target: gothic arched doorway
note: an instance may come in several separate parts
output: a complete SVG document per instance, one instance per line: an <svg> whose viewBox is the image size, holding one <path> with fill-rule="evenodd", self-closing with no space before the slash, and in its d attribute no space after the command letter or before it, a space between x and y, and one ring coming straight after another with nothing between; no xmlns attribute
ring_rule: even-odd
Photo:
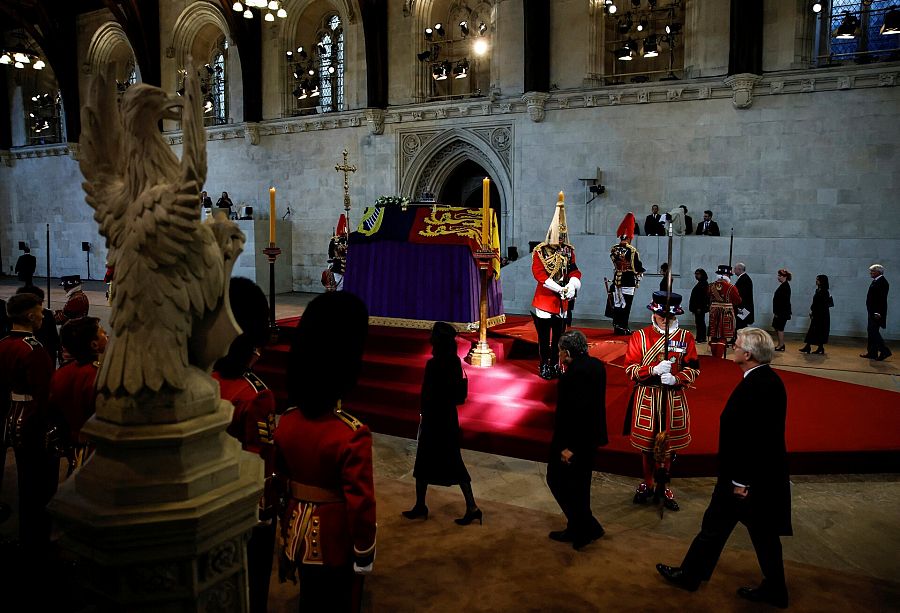
<svg viewBox="0 0 900 613"><path fill-rule="evenodd" d="M455 167L445 179L437 195L439 203L451 206L461 206L469 208L481 208L483 204L482 182L485 177L491 179L490 188L490 206L494 211L497 218L498 227L501 236L503 235L500 194L496 182L482 166L473 160L465 160Z"/></svg>

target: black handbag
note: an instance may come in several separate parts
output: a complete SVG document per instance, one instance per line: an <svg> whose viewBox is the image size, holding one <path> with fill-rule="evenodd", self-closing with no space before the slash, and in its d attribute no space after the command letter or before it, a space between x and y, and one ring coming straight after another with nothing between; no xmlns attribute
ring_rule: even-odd
<svg viewBox="0 0 900 613"><path fill-rule="evenodd" d="M468 381L465 369L462 369L462 378L458 381L457 386L457 391L455 399L455 404L458 405L463 404L467 398L468 392Z"/></svg>

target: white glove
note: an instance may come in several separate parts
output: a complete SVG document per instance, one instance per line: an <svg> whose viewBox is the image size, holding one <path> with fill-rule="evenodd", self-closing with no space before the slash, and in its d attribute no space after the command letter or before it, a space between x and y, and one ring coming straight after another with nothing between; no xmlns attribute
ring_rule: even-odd
<svg viewBox="0 0 900 613"><path fill-rule="evenodd" d="M652 373L656 375L661 375L665 373L670 373L672 365L670 361L664 360L652 368Z"/></svg>
<svg viewBox="0 0 900 613"><path fill-rule="evenodd" d="M567 299L571 299L575 296L576 292L576 290L572 285L571 283L564 288L565 292L565 298Z"/></svg>
<svg viewBox="0 0 900 613"><path fill-rule="evenodd" d="M548 278L543 284L544 287L556 293L560 293L564 291L564 288L551 278Z"/></svg>
<svg viewBox="0 0 900 613"><path fill-rule="evenodd" d="M661 382L665 385L671 386L676 384L677 380L675 376L668 372L665 372L660 375Z"/></svg>
<svg viewBox="0 0 900 613"><path fill-rule="evenodd" d="M370 574L373 569L373 562L363 567L358 566L355 562L353 565L353 569L355 573L363 575Z"/></svg>

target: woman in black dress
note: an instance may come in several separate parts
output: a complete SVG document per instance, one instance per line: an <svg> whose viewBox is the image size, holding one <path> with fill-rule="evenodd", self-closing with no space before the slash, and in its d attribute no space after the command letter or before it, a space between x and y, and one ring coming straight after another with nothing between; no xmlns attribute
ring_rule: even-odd
<svg viewBox="0 0 900 613"><path fill-rule="evenodd" d="M816 280L817 287L810 310L810 325L805 338L805 345L799 351L805 353L811 353L810 346L814 344L819 346L813 353L825 355L824 346L828 341L830 330L830 314L829 309L834 306L833 300L829 292L829 281L827 275L817 275Z"/></svg>
<svg viewBox="0 0 900 613"><path fill-rule="evenodd" d="M708 275L704 269L700 268L695 271L695 278L697 282L691 292L689 303L689 310L694 314L696 327L696 337L695 339L697 343L706 342L707 338L706 314L709 310L708 281Z"/></svg>
<svg viewBox="0 0 900 613"><path fill-rule="evenodd" d="M787 321L791 319L791 291L789 283L792 278L792 274L786 269L779 269L777 273L777 278L779 285L774 294L773 299L773 327L777 333L778 341L775 351L785 351L784 336L784 329Z"/></svg>
<svg viewBox="0 0 900 613"><path fill-rule="evenodd" d="M414 472L416 483L416 502L413 508L401 514L408 519L427 518L428 514L425 498L429 484L442 486L459 485L467 502L465 516L454 521L460 525L467 525L477 519L481 524L483 515L475 502L471 486L471 479L461 457L459 442L460 432L457 407L465 401L465 382L455 340L456 330L446 322L435 322L430 339L433 357L427 361L421 395L421 423Z"/></svg>

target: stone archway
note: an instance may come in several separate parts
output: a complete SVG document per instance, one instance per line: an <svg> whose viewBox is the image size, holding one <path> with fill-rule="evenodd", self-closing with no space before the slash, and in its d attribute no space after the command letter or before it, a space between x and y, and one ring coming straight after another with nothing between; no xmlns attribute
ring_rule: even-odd
<svg viewBox="0 0 900 613"><path fill-rule="evenodd" d="M134 51L124 30L118 22L110 21L104 23L94 32L89 45L86 59L83 65L83 71L87 74L99 74L104 66L112 62L120 64L119 69L125 71L125 64L129 59L134 62L137 79L140 80L140 69L136 63ZM116 78L122 80L122 75L117 73ZM124 75L126 79L129 75Z"/></svg>
<svg viewBox="0 0 900 613"><path fill-rule="evenodd" d="M464 163L474 163L485 171L496 189L499 202L496 207L501 233L501 245L508 245L513 232L514 217L513 189L511 167L513 124L495 124L443 130L412 130L399 132L399 176L400 193L416 200L424 192L440 193L447 182Z"/></svg>

